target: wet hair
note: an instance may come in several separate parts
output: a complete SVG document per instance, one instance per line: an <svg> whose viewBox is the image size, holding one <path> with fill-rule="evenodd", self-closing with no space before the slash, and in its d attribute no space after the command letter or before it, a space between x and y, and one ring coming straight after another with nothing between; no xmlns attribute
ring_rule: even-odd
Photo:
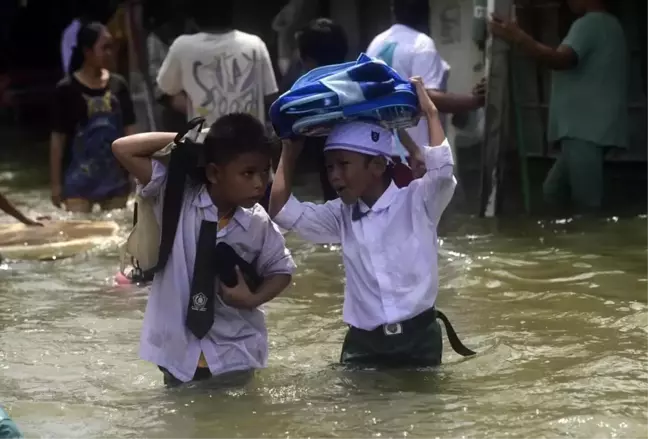
<svg viewBox="0 0 648 439"><path fill-rule="evenodd" d="M343 63L347 55L348 49L348 43L346 34L342 26L327 18L317 18L302 29L296 33L297 45L302 59L308 58L313 60L320 66Z"/></svg>
<svg viewBox="0 0 648 439"><path fill-rule="evenodd" d="M221 117L212 124L204 140L205 163L212 163L220 165L226 164L243 154L250 153L260 153L270 155L274 144L273 140L269 137L263 124L255 117L246 113L231 113Z"/></svg>
<svg viewBox="0 0 648 439"><path fill-rule="evenodd" d="M414 28L426 23L429 19L429 5L428 0L392 0L391 3L392 10L396 23L405 25Z"/></svg>
<svg viewBox="0 0 648 439"><path fill-rule="evenodd" d="M229 28L233 26L234 22L234 0L190 0L189 5L189 15L199 27L204 29L215 28Z"/></svg>
<svg viewBox="0 0 648 439"><path fill-rule="evenodd" d="M76 43L71 56L68 72L70 75L81 68L85 59L85 50L92 49L98 40L101 34L106 29L100 22L89 22L91 23L82 24L77 33Z"/></svg>

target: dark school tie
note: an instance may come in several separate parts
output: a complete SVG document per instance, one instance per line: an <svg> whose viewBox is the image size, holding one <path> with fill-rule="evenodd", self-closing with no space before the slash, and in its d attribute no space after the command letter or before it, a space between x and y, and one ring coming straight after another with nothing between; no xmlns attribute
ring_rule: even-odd
<svg viewBox="0 0 648 439"><path fill-rule="evenodd" d="M362 212L358 203L356 202L353 207L352 210L352 216L351 214L352 221L357 221L361 219L367 215L370 211L371 210L368 210L364 212Z"/></svg>
<svg viewBox="0 0 648 439"><path fill-rule="evenodd" d="M202 220L197 245L193 276L187 314L186 323L187 327L197 338L201 339L208 333L212 326L214 321L214 300L216 276L214 272L215 264L214 258L215 254L215 244L217 236L218 226L217 222L206 221Z"/></svg>

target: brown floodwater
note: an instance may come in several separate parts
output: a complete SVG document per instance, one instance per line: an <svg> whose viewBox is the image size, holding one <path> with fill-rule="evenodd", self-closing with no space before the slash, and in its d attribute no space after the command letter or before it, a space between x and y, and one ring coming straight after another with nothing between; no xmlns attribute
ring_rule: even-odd
<svg viewBox="0 0 648 439"><path fill-rule="evenodd" d="M440 246L440 289L438 305L451 319L463 342L480 353L476 358L464 359L452 352L445 338L444 365L437 371L349 371L336 367L345 327L341 319L344 276L338 247L310 245L288 234L288 242L299 266L292 287L266 307L271 343L269 366L244 387L226 390L202 387L164 388L158 368L137 358L139 335L147 291L114 288L111 281L119 262L119 249L113 242L72 258L54 261L5 261L0 268L0 401L28 437L539 437L647 437L647 374L646 216L620 218L493 221L457 216ZM0 188L29 212L50 212L49 197L42 179L21 178L27 171L5 164L0 175ZM127 211L91 214L92 218L117 220L125 237L131 220Z"/></svg>

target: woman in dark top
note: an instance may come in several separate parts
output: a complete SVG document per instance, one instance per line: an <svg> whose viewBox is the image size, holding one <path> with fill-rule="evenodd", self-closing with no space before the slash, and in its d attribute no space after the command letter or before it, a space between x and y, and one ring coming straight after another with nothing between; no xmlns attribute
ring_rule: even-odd
<svg viewBox="0 0 648 439"><path fill-rule="evenodd" d="M77 34L77 44L73 52L68 75L57 84L53 109L50 158L52 201L55 206L76 212L90 212L96 202L104 210L124 208L131 188L128 174L115 159L111 150L111 143L118 138L135 132L135 114L127 84L121 76L111 73L107 69L112 57L112 36L102 24L95 22L82 25Z"/></svg>

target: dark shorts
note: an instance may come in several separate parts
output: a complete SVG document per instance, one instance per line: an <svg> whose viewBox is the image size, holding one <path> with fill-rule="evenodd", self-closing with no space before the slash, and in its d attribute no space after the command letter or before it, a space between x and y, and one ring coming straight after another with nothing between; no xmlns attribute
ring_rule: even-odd
<svg viewBox="0 0 648 439"><path fill-rule="evenodd" d="M453 350L464 357L472 356L477 354L463 345L445 314L434 308L430 308L414 317L399 323L383 325L371 331L350 327L343 343L342 352L340 361L342 364L367 367L393 368L410 367L433 367L441 365L443 348L441 325L439 319L444 323L448 339Z"/></svg>
<svg viewBox="0 0 648 439"><path fill-rule="evenodd" d="M254 370L247 370L230 372L215 376L211 374L210 370L207 368L198 367L190 383L208 381L217 387L239 387L245 385L254 375ZM173 375L164 367L158 366L162 372L165 386L170 387L176 387L187 383L184 383Z"/></svg>
<svg viewBox="0 0 648 439"><path fill-rule="evenodd" d="M342 348L341 363L364 366L385 368L404 367L429 367L441 365L443 345L441 329L436 317L436 310L432 308L410 319L394 325L383 325L373 330L368 331L353 327L348 330Z"/></svg>
<svg viewBox="0 0 648 439"><path fill-rule="evenodd" d="M183 382L170 373L165 367L158 366L161 371L162 370L164 383L166 386L173 387L183 384ZM192 381L202 381L210 379L213 376L208 368L197 368Z"/></svg>

